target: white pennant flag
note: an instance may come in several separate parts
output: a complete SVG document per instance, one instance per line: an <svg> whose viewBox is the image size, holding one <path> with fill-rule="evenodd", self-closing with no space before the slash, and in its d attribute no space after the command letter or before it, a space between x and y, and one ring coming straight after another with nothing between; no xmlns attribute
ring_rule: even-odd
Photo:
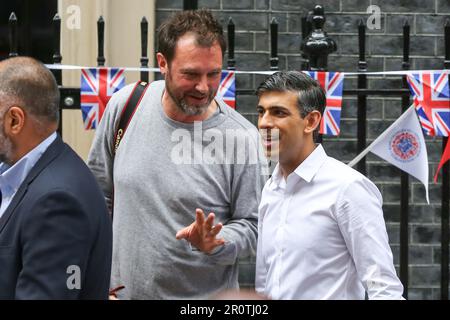
<svg viewBox="0 0 450 320"><path fill-rule="evenodd" d="M429 204L428 185L428 179L429 175L428 166L428 159L425 141L422 130L413 105L403 113L403 114L360 154L348 164L351 167L361 160L369 151L373 153L395 166L413 176L423 183L425 187L427 204Z"/></svg>

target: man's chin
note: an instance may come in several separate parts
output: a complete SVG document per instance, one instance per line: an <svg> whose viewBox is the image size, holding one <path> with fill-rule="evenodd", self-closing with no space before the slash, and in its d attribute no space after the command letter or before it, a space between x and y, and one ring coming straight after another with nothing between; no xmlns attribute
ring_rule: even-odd
<svg viewBox="0 0 450 320"><path fill-rule="evenodd" d="M207 112L209 106L209 102L208 104L199 106L195 106L184 104L181 106L181 110L187 115L192 116L196 116L201 115Z"/></svg>

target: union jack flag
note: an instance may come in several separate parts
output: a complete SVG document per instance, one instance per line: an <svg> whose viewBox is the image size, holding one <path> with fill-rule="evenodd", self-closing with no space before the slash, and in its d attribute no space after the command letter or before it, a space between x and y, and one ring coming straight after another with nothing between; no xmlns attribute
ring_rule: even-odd
<svg viewBox="0 0 450 320"><path fill-rule="evenodd" d="M431 71L429 72L424 72L408 74L407 79L410 89L414 99L414 104L424 133L431 136L449 136L450 130L450 106L449 91L448 74L441 71Z"/></svg>
<svg viewBox="0 0 450 320"><path fill-rule="evenodd" d="M234 109L235 109L236 105L235 100L235 72L233 71L222 71L220 84L218 89L217 96L221 97L227 105Z"/></svg>
<svg viewBox="0 0 450 320"><path fill-rule="evenodd" d="M96 128L101 119L107 104L113 94L125 85L124 69L110 68L90 68L81 70L81 84L80 91L81 97L81 107L84 125L86 130Z"/></svg>
<svg viewBox="0 0 450 320"><path fill-rule="evenodd" d="M342 102L342 97L344 78L344 74L337 72L318 72L306 71L307 74L320 83L326 94L326 105L320 125L319 132L320 134L337 136L340 132L340 122Z"/></svg>

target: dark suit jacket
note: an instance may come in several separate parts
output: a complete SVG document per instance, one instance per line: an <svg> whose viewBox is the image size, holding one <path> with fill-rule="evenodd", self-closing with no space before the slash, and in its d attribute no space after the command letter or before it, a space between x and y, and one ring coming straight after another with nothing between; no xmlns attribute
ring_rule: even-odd
<svg viewBox="0 0 450 320"><path fill-rule="evenodd" d="M103 195L95 179L89 169L70 147L62 142L59 135L34 166L18 190L9 206L0 219L0 299L107 299L110 279L112 251L112 231L110 218Z"/></svg>

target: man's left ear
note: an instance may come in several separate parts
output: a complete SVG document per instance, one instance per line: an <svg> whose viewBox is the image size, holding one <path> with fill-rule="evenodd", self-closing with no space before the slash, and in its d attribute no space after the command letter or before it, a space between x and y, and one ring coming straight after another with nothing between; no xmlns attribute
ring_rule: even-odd
<svg viewBox="0 0 450 320"><path fill-rule="evenodd" d="M304 129L305 133L310 133L314 132L319 125L321 120L321 114L319 111L315 110L313 111L312 111L305 117L306 125Z"/></svg>
<svg viewBox="0 0 450 320"><path fill-rule="evenodd" d="M25 124L25 114L24 110L20 107L16 106L13 106L6 112L5 117L5 133L9 135L10 136L18 135L22 130Z"/></svg>

